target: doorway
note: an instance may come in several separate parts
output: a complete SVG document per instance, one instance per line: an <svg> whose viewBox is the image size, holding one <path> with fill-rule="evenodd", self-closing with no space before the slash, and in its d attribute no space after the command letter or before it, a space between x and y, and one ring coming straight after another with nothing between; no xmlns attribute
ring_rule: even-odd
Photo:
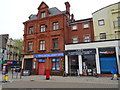
<svg viewBox="0 0 120 90"><path fill-rule="evenodd" d="M44 75L45 73L45 63L39 63L38 71L38 75Z"/></svg>
<svg viewBox="0 0 120 90"><path fill-rule="evenodd" d="M32 70L32 59L25 59L25 70Z"/></svg>
<svg viewBox="0 0 120 90"><path fill-rule="evenodd" d="M78 55L72 55L68 57L69 61L69 67L68 65L69 69L69 74L72 75L77 75L77 70L79 69L78 60Z"/></svg>

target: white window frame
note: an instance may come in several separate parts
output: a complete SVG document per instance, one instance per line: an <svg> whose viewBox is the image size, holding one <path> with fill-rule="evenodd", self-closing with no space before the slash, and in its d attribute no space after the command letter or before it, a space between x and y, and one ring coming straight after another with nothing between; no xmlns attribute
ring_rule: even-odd
<svg viewBox="0 0 120 90"><path fill-rule="evenodd" d="M41 12L41 18L45 18L46 16L46 12Z"/></svg>
<svg viewBox="0 0 120 90"><path fill-rule="evenodd" d="M87 23L88 24L83 24L83 28L86 29L84 28L89 28L89 24Z"/></svg>
<svg viewBox="0 0 120 90"><path fill-rule="evenodd" d="M72 30L77 30L77 25L73 25L72 28Z"/></svg>
<svg viewBox="0 0 120 90"><path fill-rule="evenodd" d="M58 30L59 28L59 23L57 22L53 22L53 30Z"/></svg>
<svg viewBox="0 0 120 90"><path fill-rule="evenodd" d="M90 42L90 35L85 35L84 38L84 42Z"/></svg>
<svg viewBox="0 0 120 90"><path fill-rule="evenodd" d="M46 25L40 25L40 32L45 32L46 30Z"/></svg>
<svg viewBox="0 0 120 90"><path fill-rule="evenodd" d="M78 43L78 37L73 37L72 39L73 43Z"/></svg>
<svg viewBox="0 0 120 90"><path fill-rule="evenodd" d="M45 40L40 40L40 50L45 50Z"/></svg>

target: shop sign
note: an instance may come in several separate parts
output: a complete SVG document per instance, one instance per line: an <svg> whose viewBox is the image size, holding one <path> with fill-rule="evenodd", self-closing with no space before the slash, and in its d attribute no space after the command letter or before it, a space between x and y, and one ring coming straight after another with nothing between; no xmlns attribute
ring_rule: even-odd
<svg viewBox="0 0 120 90"><path fill-rule="evenodd" d="M79 55L92 54L96 54L96 49L80 49L76 50L69 50L65 51L65 55Z"/></svg>
<svg viewBox="0 0 120 90"><path fill-rule="evenodd" d="M102 54L100 55L105 54L115 54L116 52L115 53L115 48L99 48L99 54Z"/></svg>
<svg viewBox="0 0 120 90"><path fill-rule="evenodd" d="M45 59L38 59L38 62L42 62L41 63L45 62Z"/></svg>
<svg viewBox="0 0 120 90"><path fill-rule="evenodd" d="M64 56L64 53L55 53L51 54L41 54L33 55L34 58L41 57L55 57Z"/></svg>

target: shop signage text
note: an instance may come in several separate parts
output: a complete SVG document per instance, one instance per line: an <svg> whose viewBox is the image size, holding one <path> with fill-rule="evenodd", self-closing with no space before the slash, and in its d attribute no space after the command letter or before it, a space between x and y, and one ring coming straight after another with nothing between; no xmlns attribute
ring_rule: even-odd
<svg viewBox="0 0 120 90"><path fill-rule="evenodd" d="M91 54L96 54L96 49L80 49L76 50L69 50L65 51L65 55L78 55Z"/></svg>
<svg viewBox="0 0 120 90"><path fill-rule="evenodd" d="M64 53L55 53L51 54L41 54L33 55L34 58L41 57L55 57L64 56Z"/></svg>

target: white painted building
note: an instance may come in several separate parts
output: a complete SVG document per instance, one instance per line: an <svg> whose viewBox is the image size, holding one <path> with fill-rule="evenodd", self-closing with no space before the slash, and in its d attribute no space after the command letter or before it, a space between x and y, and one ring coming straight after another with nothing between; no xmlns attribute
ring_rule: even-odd
<svg viewBox="0 0 120 90"><path fill-rule="evenodd" d="M120 73L120 40L109 40L107 41L97 41L88 43L72 44L65 45L65 70L67 74L71 74L75 73L74 74L79 72L82 75L86 75L87 72L87 75L92 75L91 71L95 66L97 70L97 74L108 74L112 73L110 72L114 65L115 67L116 65L119 75Z"/></svg>

